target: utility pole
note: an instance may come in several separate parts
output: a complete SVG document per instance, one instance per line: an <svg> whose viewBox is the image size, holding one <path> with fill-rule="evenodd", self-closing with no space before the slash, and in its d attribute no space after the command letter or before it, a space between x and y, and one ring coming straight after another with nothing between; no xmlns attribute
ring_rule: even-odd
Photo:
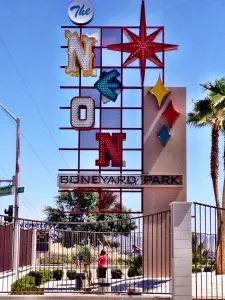
<svg viewBox="0 0 225 300"><path fill-rule="evenodd" d="M18 218L19 216L19 195L18 190L20 183L20 118L15 117L15 116L0 103L0 108L2 108L7 114L10 117L16 122L16 158L15 175L13 180L13 184L15 187L15 192L14 213L14 221L13 248L13 277L14 281L18 279L19 275L19 263L20 241L20 223Z"/></svg>
<svg viewBox="0 0 225 300"><path fill-rule="evenodd" d="M18 190L20 183L20 118L17 118L8 110L0 103L0 107L6 112L8 116L12 118L16 123L16 158L15 175L13 184L15 187L15 195L14 210L14 214L15 220L18 219L19 215L19 195Z"/></svg>
<svg viewBox="0 0 225 300"><path fill-rule="evenodd" d="M16 121L17 125L16 142L16 161L15 178L15 216L14 214L15 219L18 219L19 215L19 196L18 189L20 186L20 118L17 118Z"/></svg>

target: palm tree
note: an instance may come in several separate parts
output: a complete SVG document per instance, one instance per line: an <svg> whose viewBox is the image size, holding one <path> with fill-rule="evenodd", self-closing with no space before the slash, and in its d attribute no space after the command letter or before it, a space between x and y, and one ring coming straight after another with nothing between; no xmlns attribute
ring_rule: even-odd
<svg viewBox="0 0 225 300"><path fill-rule="evenodd" d="M225 132L224 128L225 122L224 114L225 106L225 78L215 80L215 83L207 83L202 85L205 91L207 91L208 97L213 104L213 106L219 113L220 119L221 117L220 129L223 133L224 137L223 163L224 167L224 179L223 188L222 201L222 205L215 204L223 209L217 209L218 221L218 239L217 248L216 271L217 274L225 274Z"/></svg>
<svg viewBox="0 0 225 300"><path fill-rule="evenodd" d="M219 109L222 111L222 115L224 114L223 110L225 109L225 78L221 78L223 79L219 79L215 80L215 83L213 84L209 82L201 85L204 89L204 90L208 92L208 97L211 101L212 102L214 107ZM222 208L225 208L225 137L224 124L225 120L222 121L224 121L221 125L221 130L224 134L224 152L223 156L224 164L224 183L223 187L222 204Z"/></svg>
<svg viewBox="0 0 225 300"><path fill-rule="evenodd" d="M211 149L210 168L212 181L216 204L216 206L220 207L220 202L218 185L219 169L219 134L221 123L220 110L216 107L213 106L213 102L208 98L201 100L197 100L194 104L193 111L188 114L187 124L197 127L211 126Z"/></svg>
<svg viewBox="0 0 225 300"><path fill-rule="evenodd" d="M225 208L225 133L224 136L224 183L222 201L222 207L220 201L218 185L219 167L219 134L221 130L224 134L225 132L224 128L225 122L225 78L215 81L215 83L207 83L201 85L207 93L207 97L203 100L199 100L194 103L194 107L192 112L188 114L188 119L187 123L196 127L211 126L212 131L211 138L211 156L210 163L211 175L213 186L215 198L216 206L218 207L217 211L218 235L217 248L216 271L217 274L225 274L225 210L221 213L221 206L224 210Z"/></svg>

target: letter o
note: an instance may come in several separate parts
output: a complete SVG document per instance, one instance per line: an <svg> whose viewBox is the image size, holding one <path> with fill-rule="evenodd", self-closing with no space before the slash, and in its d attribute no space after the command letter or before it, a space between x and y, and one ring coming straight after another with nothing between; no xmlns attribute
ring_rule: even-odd
<svg viewBox="0 0 225 300"><path fill-rule="evenodd" d="M95 101L90 97L75 97L71 100L70 115L70 119L71 125L74 129L79 130L89 130L93 128L95 123ZM81 116L81 112L82 108L86 110L86 117L82 119Z"/></svg>

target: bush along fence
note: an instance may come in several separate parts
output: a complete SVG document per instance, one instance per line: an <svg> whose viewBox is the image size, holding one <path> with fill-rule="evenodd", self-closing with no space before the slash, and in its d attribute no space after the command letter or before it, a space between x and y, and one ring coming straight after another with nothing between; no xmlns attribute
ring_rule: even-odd
<svg viewBox="0 0 225 300"><path fill-rule="evenodd" d="M0 293L69 293L73 292L78 293L117 293L126 294L132 292L151 294L173 294L175 300L183 296L187 299L192 299L192 279L197 271L201 267L201 274L207 274L213 265L213 259L204 261L205 257L202 252L193 251L193 241L197 235L197 222L196 231L192 234L191 222L195 219L191 217L191 203L173 203L168 211L157 213L153 215L139 217L108 222L64 223L46 222L37 228L38 221L19 219L16 223L30 233L32 243L27 243L23 253L27 258L27 265L15 268L15 261L12 261L12 268L7 272L0 273ZM0 255L7 258L6 249ZM9 226L2 223L2 231ZM194 218L200 219L197 213ZM14 236L12 231L12 245ZM104 257L100 257L103 250Z"/></svg>

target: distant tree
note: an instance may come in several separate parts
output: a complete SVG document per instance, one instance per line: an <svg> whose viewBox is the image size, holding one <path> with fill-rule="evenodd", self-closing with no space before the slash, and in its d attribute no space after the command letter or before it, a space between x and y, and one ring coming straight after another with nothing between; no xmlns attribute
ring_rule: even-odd
<svg viewBox="0 0 225 300"><path fill-rule="evenodd" d="M99 196L96 192L88 193L81 193L79 201L78 202L78 196L76 192L61 193L57 198L56 203L56 207L47 206L44 210L46 221L55 222L62 222L65 224L58 224L55 228L60 229L63 236L61 240L64 246L69 247L78 242L74 237L77 232L84 232L86 233L81 235L84 237L83 243L98 244L105 245L105 236L110 235L116 236L120 234L128 236L130 232L136 228L135 221L132 220L130 214L120 213L116 213L120 207L120 203L117 202L117 195L110 191L102 191ZM90 214L92 213L85 214L85 212L95 212L99 210L99 207L102 211L104 210L110 212L107 214ZM126 207L122 207L122 212L129 212ZM79 202L80 202L80 214L78 211ZM69 224L76 221L76 224ZM71 212L66 214L65 212Z"/></svg>
<svg viewBox="0 0 225 300"><path fill-rule="evenodd" d="M208 258L208 253L209 253L205 244L205 243L200 241L199 239L199 235L195 233L192 233L192 263L195 264L205 264Z"/></svg>

